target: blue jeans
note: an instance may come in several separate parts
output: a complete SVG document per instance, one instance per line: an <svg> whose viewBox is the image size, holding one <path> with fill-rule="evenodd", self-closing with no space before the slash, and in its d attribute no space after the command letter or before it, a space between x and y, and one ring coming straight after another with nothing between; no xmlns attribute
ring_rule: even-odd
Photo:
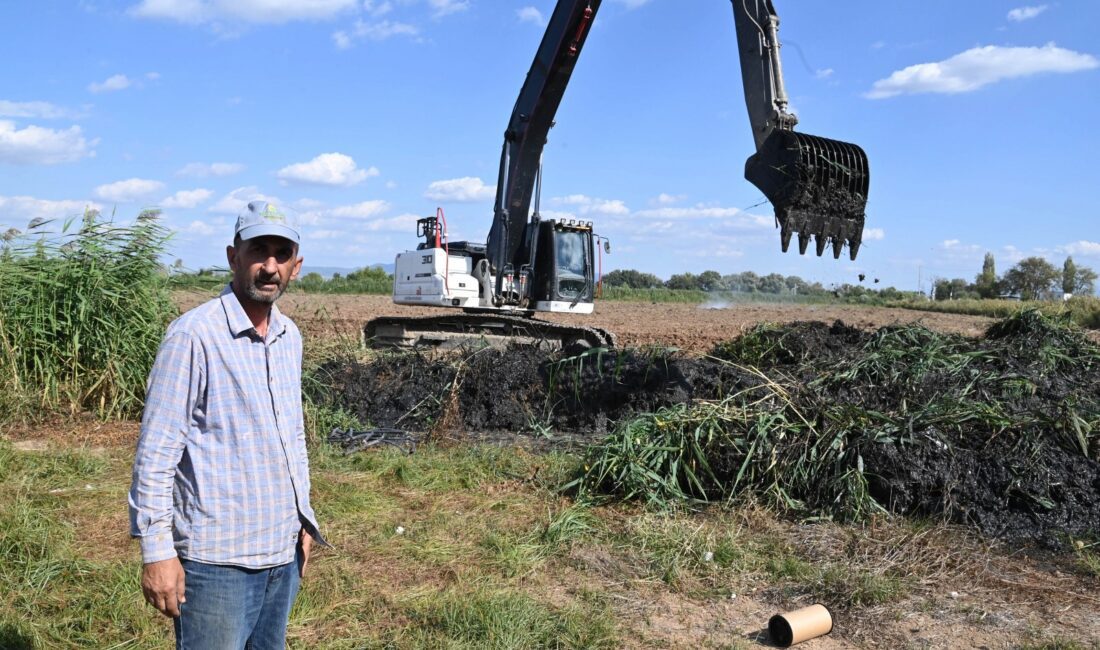
<svg viewBox="0 0 1100 650"><path fill-rule="evenodd" d="M185 601L180 608L180 616L174 619L176 650L284 650L288 617L299 588L299 566L301 559L300 553L296 562L267 569L254 569L181 560L185 573Z"/></svg>

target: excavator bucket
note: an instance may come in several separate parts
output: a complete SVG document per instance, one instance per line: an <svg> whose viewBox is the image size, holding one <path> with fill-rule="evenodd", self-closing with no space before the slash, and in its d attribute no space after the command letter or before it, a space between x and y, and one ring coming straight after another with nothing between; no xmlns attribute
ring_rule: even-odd
<svg viewBox="0 0 1100 650"><path fill-rule="evenodd" d="M862 148L853 144L786 130L774 130L756 153L747 160L745 177L766 195L773 205L781 233L782 251L787 252L793 234L797 233L800 255L805 253L811 237L815 239L817 256L821 256L827 246L831 245L834 258L839 258L844 245L848 244L850 260L855 260L861 243L869 183L868 159Z"/></svg>

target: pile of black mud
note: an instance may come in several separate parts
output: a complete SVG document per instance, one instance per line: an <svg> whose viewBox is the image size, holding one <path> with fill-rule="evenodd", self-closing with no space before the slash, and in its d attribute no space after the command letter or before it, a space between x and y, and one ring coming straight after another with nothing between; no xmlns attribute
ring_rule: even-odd
<svg viewBox="0 0 1100 650"><path fill-rule="evenodd" d="M554 441L556 436L571 442L592 443L606 435L616 423L634 415L700 399L718 399L741 386L759 384L761 379L732 365L712 359L691 359L663 349L610 351L597 349L578 356L563 358L559 353L524 347L506 351L488 348L451 356L429 355L407 352L382 355L367 364L353 362L332 364L325 369L327 386L338 399L339 405L370 425L440 433L504 434L510 437L531 437L534 443Z"/></svg>
<svg viewBox="0 0 1100 650"><path fill-rule="evenodd" d="M570 359L534 350L499 351L487 349L452 358L428 358L411 352L382 356L367 364L345 363L328 367L338 403L372 425L424 431L496 432L515 440L600 442L591 449L589 488L612 494L629 492L605 470L661 456L663 465L641 466L641 474L674 472L684 495L711 500L752 492L806 512L842 518L858 517L879 509L901 514L941 518L978 527L989 536L1062 544L1068 536L1096 535L1100 524L1100 349L1069 323L1027 311L993 325L981 340L940 334L918 325L890 326L871 333L841 324L805 323L760 326L715 348L708 357L690 358L665 350L592 351ZM683 426L681 462L697 449L707 470L683 476L687 462L669 463L668 455L617 450L625 435L638 444L636 422L653 413L689 413L703 405L723 434L700 439L697 425Z"/></svg>

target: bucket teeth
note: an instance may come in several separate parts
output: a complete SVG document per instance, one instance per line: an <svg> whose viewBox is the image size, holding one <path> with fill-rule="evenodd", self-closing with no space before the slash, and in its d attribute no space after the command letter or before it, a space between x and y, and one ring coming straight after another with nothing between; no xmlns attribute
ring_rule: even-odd
<svg viewBox="0 0 1100 650"><path fill-rule="evenodd" d="M853 261L859 250L865 218L865 211L869 182L869 169L866 154L856 145L791 131L775 130L746 164L745 177L762 191L775 208L776 218L781 230L781 243L784 253L788 250L791 237L797 232L800 254L805 254L810 237L815 238L817 255L823 255L827 243L832 243L834 258L838 258L845 245L849 246L849 255Z"/></svg>
<svg viewBox="0 0 1100 650"><path fill-rule="evenodd" d="M799 252L802 256L805 254L811 237L809 233L799 232L798 236L799 244Z"/></svg>

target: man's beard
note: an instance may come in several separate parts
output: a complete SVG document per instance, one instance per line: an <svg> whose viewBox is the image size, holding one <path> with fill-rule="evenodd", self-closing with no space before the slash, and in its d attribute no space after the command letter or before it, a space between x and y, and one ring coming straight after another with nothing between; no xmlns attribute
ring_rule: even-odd
<svg viewBox="0 0 1100 650"><path fill-rule="evenodd" d="M253 279L246 288L246 292L249 298L257 302L271 304L275 303L284 292L286 287L276 279L277 287L276 291L269 293L264 293L257 285L257 281Z"/></svg>

